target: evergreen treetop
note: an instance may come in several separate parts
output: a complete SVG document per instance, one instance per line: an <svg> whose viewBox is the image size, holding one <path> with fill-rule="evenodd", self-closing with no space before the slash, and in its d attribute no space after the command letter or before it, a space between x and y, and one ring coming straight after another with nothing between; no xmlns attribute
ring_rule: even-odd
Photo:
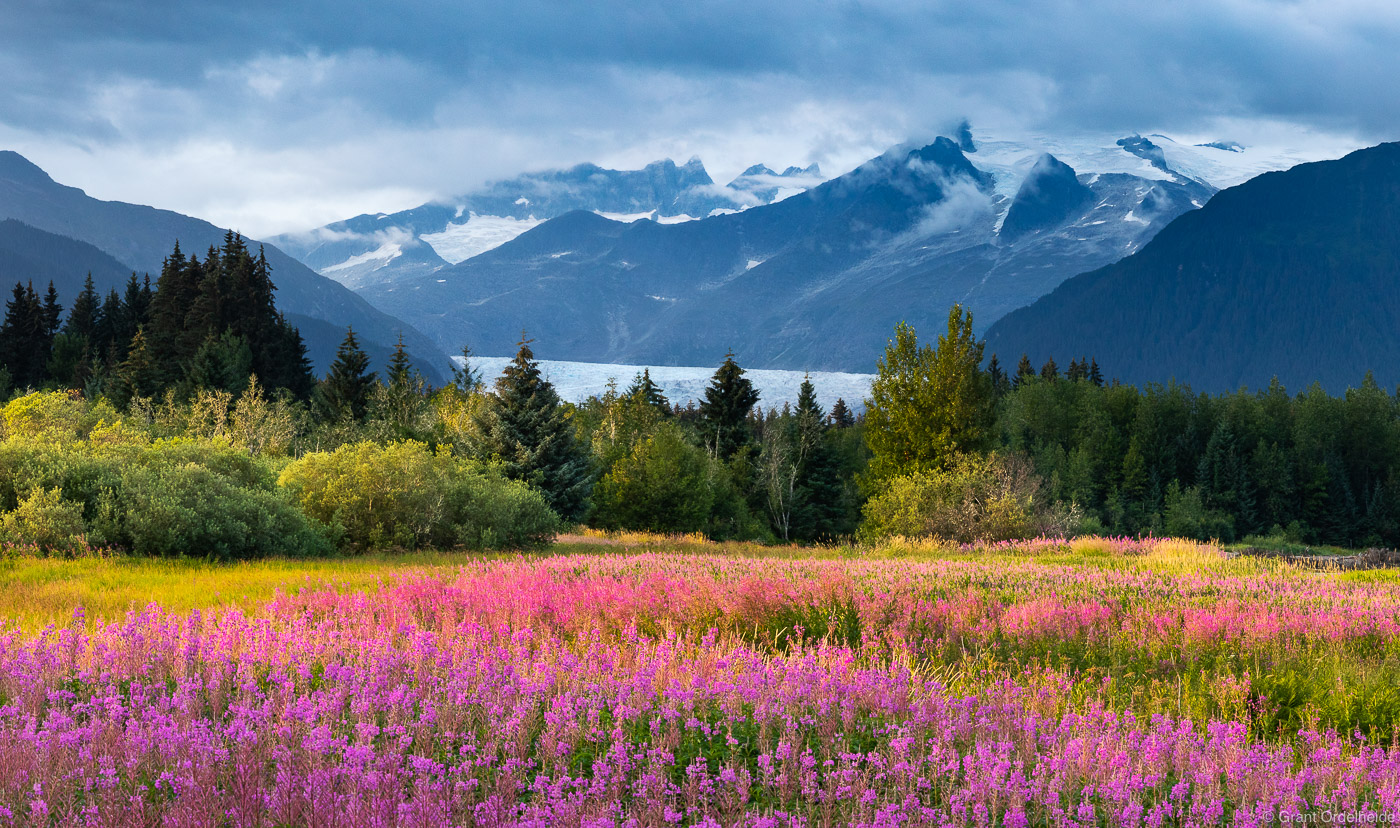
<svg viewBox="0 0 1400 828"><path fill-rule="evenodd" d="M338 349L336 357L326 377L317 390L317 404L324 417L333 421L347 419L360 422L364 419L372 391L377 382L377 374L369 370L369 357L361 347L352 328L347 328L347 334Z"/></svg>
<svg viewBox="0 0 1400 828"><path fill-rule="evenodd" d="M712 455L721 459L728 459L751 440L748 418L760 396L734 359L734 354L730 351L705 390L704 400L699 407L702 427L706 443Z"/></svg>
<svg viewBox="0 0 1400 828"><path fill-rule="evenodd" d="M855 418L847 404L843 398L838 398L832 409L830 416L831 424L837 428L847 428L855 425Z"/></svg>
<svg viewBox="0 0 1400 828"><path fill-rule="evenodd" d="M552 384L543 378L530 346L531 340L522 336L518 352L495 384L494 391L474 415L477 431L472 451L482 460L499 461L506 475L538 487L554 510L567 521L577 521L584 516L593 476L590 459L580 442Z"/></svg>
<svg viewBox="0 0 1400 828"><path fill-rule="evenodd" d="M626 391L626 395L654 408L664 417L669 417L672 413L670 403L659 386L651 379L648 368L644 368L643 372L636 375L633 382Z"/></svg>

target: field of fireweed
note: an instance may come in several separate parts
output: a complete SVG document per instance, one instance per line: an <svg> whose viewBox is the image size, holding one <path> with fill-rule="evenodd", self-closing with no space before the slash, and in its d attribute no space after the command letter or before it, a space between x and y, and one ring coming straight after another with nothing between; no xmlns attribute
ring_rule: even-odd
<svg viewBox="0 0 1400 828"><path fill-rule="evenodd" d="M889 548L868 554L760 555L626 550L473 560L460 566L405 570L366 588L305 587L260 604L175 612L156 604L108 619L84 616L40 631L12 623L0 633L0 824L191 825L1123 825L1270 824L1288 817L1385 823L1400 811L1400 592L1391 573L1314 573L1177 542L1041 541L986 549Z"/></svg>

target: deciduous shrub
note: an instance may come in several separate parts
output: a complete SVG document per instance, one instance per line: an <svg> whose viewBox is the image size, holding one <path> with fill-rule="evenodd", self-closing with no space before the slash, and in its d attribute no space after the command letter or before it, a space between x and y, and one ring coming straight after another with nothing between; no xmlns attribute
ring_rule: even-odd
<svg viewBox="0 0 1400 828"><path fill-rule="evenodd" d="M189 463L181 465L132 466L123 470L120 489L103 491L92 524L94 542L124 547L135 554L165 557L208 557L220 560L236 560L272 555L295 557L327 553L332 550L326 536L276 490L245 485L212 469Z"/></svg>
<svg viewBox="0 0 1400 828"><path fill-rule="evenodd" d="M363 549L463 545L479 548L528 547L546 544L559 529L558 517L549 509L540 493L519 482L508 481L496 471L444 453L435 453L415 440L382 445L366 442L344 445L331 452L311 452L285 467L278 482L306 514L330 527L343 544Z"/></svg>
<svg viewBox="0 0 1400 828"><path fill-rule="evenodd" d="M685 533L707 530L716 497L712 461L705 451L686 442L678 426L668 423L657 428L653 435L637 443L598 483L594 492L594 514L590 523L600 528Z"/></svg>
<svg viewBox="0 0 1400 828"><path fill-rule="evenodd" d="M1073 512L1052 506L1041 497L1041 482L1024 459L1014 456L963 456L955 458L944 470L918 472L896 478L866 504L862 535L870 539L900 534L907 537L932 536L962 542L1007 540L1045 534L1063 534L1073 529Z"/></svg>
<svg viewBox="0 0 1400 828"><path fill-rule="evenodd" d="M707 451L689 443L678 425L668 421L659 425L651 436L637 442L594 487L592 524L599 528L674 533L702 532L713 539L768 537L763 524L753 516L735 479L735 469L751 472L748 450L742 450L728 463L711 458Z"/></svg>
<svg viewBox="0 0 1400 828"><path fill-rule="evenodd" d="M5 513L0 522L0 530L6 543L21 545L31 545L48 552L71 552L85 546L86 526L84 522L82 505L65 499L59 489L55 488L36 488L12 511Z"/></svg>

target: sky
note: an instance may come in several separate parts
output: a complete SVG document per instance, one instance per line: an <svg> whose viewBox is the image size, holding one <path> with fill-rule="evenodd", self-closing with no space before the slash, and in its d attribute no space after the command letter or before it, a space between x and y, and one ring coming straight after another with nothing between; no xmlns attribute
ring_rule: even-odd
<svg viewBox="0 0 1400 828"><path fill-rule="evenodd" d="M776 169L818 162L828 175L842 172L898 143L929 140L963 120L1001 135L1168 134L1192 139L1358 147L1400 138L1400 4L1389 0L1008 0L885 2L730 0L563 2L559 0L346 2L2 0L0 21L0 149L16 149L60 181L97 196L178 210L259 237L307 229L364 212L394 212L522 172L586 162L631 169L660 158L699 156L720 183L759 161Z"/></svg>

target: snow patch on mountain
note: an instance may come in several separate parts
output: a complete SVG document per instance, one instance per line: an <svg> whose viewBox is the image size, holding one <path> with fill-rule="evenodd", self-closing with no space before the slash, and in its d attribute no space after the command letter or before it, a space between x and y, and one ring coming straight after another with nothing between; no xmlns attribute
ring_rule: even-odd
<svg viewBox="0 0 1400 828"><path fill-rule="evenodd" d="M543 222L533 216L520 219L510 216L481 216L470 212L468 221L461 223L449 223L441 232L424 234L419 237L432 247L439 256L451 264L455 264L504 244ZM328 272L340 266L333 266L322 271Z"/></svg>
<svg viewBox="0 0 1400 828"><path fill-rule="evenodd" d="M378 248L350 258L343 262L323 269L322 275L328 275L375 263L382 267L402 255L403 251L401 242L386 242Z"/></svg>

